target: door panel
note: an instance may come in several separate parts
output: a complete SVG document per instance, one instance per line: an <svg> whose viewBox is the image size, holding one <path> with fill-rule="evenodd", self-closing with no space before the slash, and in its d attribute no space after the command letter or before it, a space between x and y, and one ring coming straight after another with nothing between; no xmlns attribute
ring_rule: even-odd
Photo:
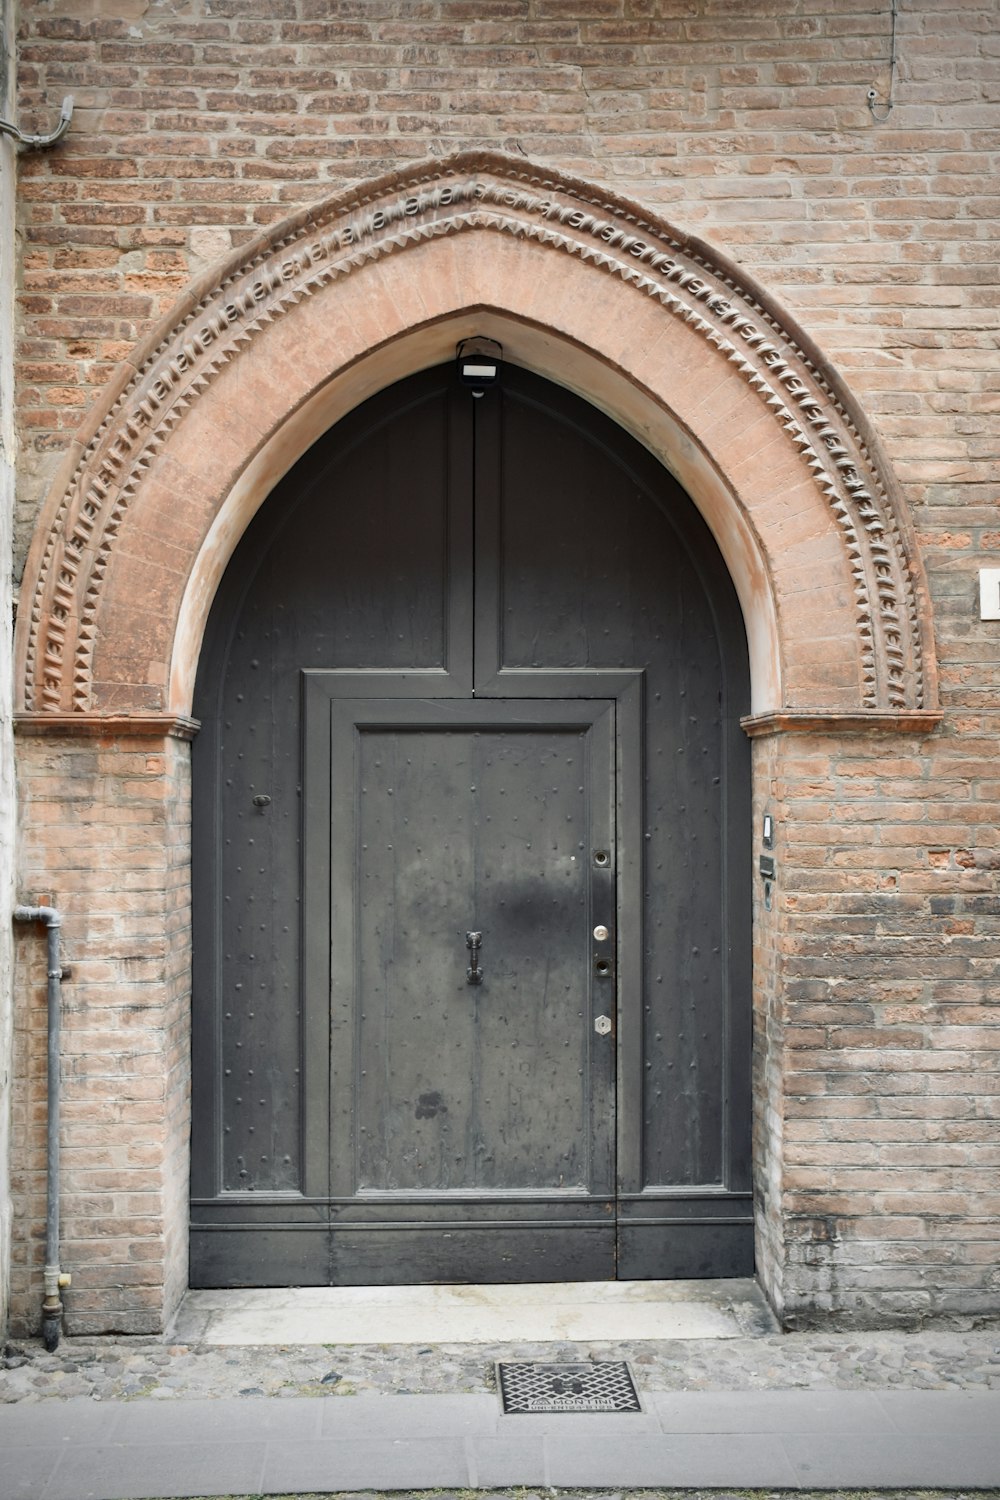
<svg viewBox="0 0 1000 1500"><path fill-rule="evenodd" d="M194 746L195 984L191 1284L210 1285L742 1274L752 1268L749 1058L749 751L738 720L748 707L747 646L734 590L705 524L663 467L600 413L549 383L507 366L500 389L474 401L447 369L424 372L375 398L319 441L282 482L247 531L222 582L206 636L194 709L204 726ZM482 985L467 985L466 931L482 931ZM609 928L608 949L595 947L594 927Z"/></svg>
<svg viewBox="0 0 1000 1500"><path fill-rule="evenodd" d="M749 1098L749 762L739 716L746 708L745 634L733 587L719 575L718 550L680 489L662 467L604 418L564 393L530 379L519 381L481 415L489 440L477 439L477 454L497 452L499 463L479 459L476 517L476 684L478 693L519 696L528 691L595 691L595 681L618 679L616 697L635 714L641 762L625 779L641 778L641 831L621 827L619 869L634 876L638 897L623 904L620 927L626 959L640 955L640 972L622 976L622 1046L619 1075L619 1179L623 1218L620 1275L654 1275L651 1264L687 1263L693 1276L720 1262L720 1213L735 1220L721 1237L733 1268L752 1266Z"/></svg>
<svg viewBox="0 0 1000 1500"><path fill-rule="evenodd" d="M608 828L590 829L586 732L430 729L358 732L356 750L360 800L354 860L345 857L333 881L334 907L347 913L356 888L358 948L354 982L343 999L365 996L355 1021L359 1064L357 1186L360 1191L568 1190L591 1187L589 1088L579 1087L589 1075L588 979L589 847L595 838L607 844ZM470 929L482 932L478 984L468 980Z"/></svg>
<svg viewBox="0 0 1000 1500"><path fill-rule="evenodd" d="M534 1259L563 1278L614 1274L614 1043L594 1030L595 1006L613 1009L614 978L596 975L592 952L595 912L613 913L613 706L602 703L469 703L352 701L325 697L331 683L313 677L310 720L329 717L332 818L328 838L329 881L321 875L322 847L310 858L317 891L330 890L330 912L316 900L307 905L307 945L330 943L332 1013L331 1170L339 1223L396 1223L402 1210L416 1228L402 1237L398 1225L378 1255L378 1277L397 1281L412 1276L414 1235L430 1270L474 1264L487 1279L534 1278ZM479 983L469 983L469 931L482 933ZM322 774L319 728L310 731L310 775ZM521 1228L496 1221L503 1201L514 1204ZM552 1212L573 1206L556 1239Z"/></svg>

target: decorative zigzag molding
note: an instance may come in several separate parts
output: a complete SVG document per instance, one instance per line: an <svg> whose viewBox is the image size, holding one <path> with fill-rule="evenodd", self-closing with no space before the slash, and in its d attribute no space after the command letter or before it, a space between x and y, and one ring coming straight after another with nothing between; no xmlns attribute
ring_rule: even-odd
<svg viewBox="0 0 1000 1500"><path fill-rule="evenodd" d="M688 325L740 374L801 454L839 529L853 581L863 709L888 711L931 707L921 646L922 612L897 499L861 415L806 337L723 256L642 214L637 207L579 182L498 156L474 154L383 179L366 190L343 195L271 230L159 333L87 442L49 530L32 596L24 702L29 711L91 712L93 652L104 585L124 516L171 433L224 367L248 349L259 331L344 276L434 237L476 230L527 238L611 275Z"/></svg>

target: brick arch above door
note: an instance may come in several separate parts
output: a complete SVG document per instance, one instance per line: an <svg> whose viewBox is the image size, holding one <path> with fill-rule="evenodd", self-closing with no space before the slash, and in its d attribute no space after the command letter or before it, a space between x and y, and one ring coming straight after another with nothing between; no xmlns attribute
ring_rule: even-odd
<svg viewBox="0 0 1000 1500"><path fill-rule="evenodd" d="M808 336L727 256L606 191L523 161L469 153L393 174L282 221L198 284L133 355L79 437L42 512L26 571L18 628L18 688L23 719L52 723L183 716L188 710L201 630L216 584L252 511L311 441L347 410L404 373L452 357L457 339L473 331L501 338L507 357L576 390L624 424L676 473L711 525L737 585L750 637L755 714L851 725L855 721L922 730L939 717L930 608L912 528L880 445L857 402Z"/></svg>

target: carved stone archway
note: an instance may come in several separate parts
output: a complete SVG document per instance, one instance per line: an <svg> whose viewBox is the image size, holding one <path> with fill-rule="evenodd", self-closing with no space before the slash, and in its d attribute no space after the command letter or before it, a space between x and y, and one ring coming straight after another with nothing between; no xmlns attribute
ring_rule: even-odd
<svg viewBox="0 0 1000 1500"><path fill-rule="evenodd" d="M17 627L23 894L63 905L76 973L70 1032L98 1005L103 1015L98 1073L66 1080L81 1117L102 1110L102 1136L84 1160L119 1172L137 1129L129 1099L147 1101L133 1183L143 1194L148 1260L139 1276L119 1220L65 1216L86 1226L68 1262L91 1266L89 1299L72 1332L161 1329L185 1287L189 962L188 715L203 626L224 567L257 506L315 438L366 397L412 371L452 358L461 336L487 333L504 343L505 357L578 392L627 428L674 472L712 527L740 595L750 644L759 814L781 771L774 731L927 731L940 720L930 608L911 526L877 438L840 378L801 329L727 257L610 193L520 160L472 153L406 170L342 195L269 229L200 282L132 356L75 443L39 519L26 570ZM787 1227L782 1216L781 916L761 921L756 951L759 1267L778 1304ZM30 1260L45 1199L29 1199L17 1235L22 1262ZM25 1167L42 1177L35 1145L24 1144ZM28 1301L15 1298L14 1321L31 1322ZM44 1008L44 978L28 1003Z"/></svg>
<svg viewBox="0 0 1000 1500"><path fill-rule="evenodd" d="M571 179L495 156L469 154L380 180L274 227L191 293L128 363L76 447L43 514L27 569L18 638L20 706L31 715L183 715L189 707L192 655L214 585L252 508L314 434L376 386L450 354L462 331L502 332L510 357L580 391L633 429L684 481L715 532L740 591L751 637L757 711L888 717L899 726L936 706L935 666L926 597L912 535L887 465L862 413L806 335L726 257L626 202Z"/></svg>

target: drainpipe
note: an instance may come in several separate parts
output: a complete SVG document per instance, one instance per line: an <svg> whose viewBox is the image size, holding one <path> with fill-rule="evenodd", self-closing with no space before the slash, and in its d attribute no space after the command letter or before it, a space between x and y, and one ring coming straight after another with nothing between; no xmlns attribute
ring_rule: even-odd
<svg viewBox="0 0 1000 1500"><path fill-rule="evenodd" d="M48 939L47 990L48 1031L47 1048L47 1205L44 1292L42 1307L42 1338L47 1352L53 1352L59 1344L63 1312L60 1290L70 1285L71 1276L61 1273L59 1265L60 1133L60 1069L61 981L64 976L60 955L61 913L53 906L15 906L13 917L17 921L46 923Z"/></svg>

